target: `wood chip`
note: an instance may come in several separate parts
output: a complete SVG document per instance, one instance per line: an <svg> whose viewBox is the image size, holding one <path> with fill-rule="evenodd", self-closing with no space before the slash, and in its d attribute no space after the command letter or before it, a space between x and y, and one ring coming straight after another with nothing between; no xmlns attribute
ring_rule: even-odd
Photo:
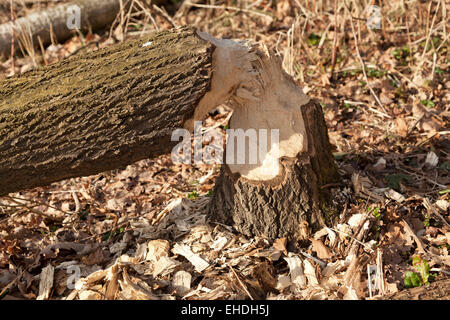
<svg viewBox="0 0 450 320"><path fill-rule="evenodd" d="M164 256L168 256L169 255L170 245L169 241L165 240L152 240L148 242L146 260L154 263Z"/></svg>
<svg viewBox="0 0 450 320"><path fill-rule="evenodd" d="M154 225L159 222L169 213L177 207L179 207L182 203L183 198L176 198L178 199L173 199L159 214L153 219L151 224Z"/></svg>
<svg viewBox="0 0 450 320"><path fill-rule="evenodd" d="M154 277L161 276L165 276L173 272L174 269L181 263L167 256L163 256L156 262L154 266L153 275Z"/></svg>
<svg viewBox="0 0 450 320"><path fill-rule="evenodd" d="M90 290L82 290L82 291L78 293L79 299L82 300L100 300L102 299L102 295L98 292Z"/></svg>
<svg viewBox="0 0 450 320"><path fill-rule="evenodd" d="M111 300L113 300L116 296L119 290L118 275L119 277L119 267L117 263L110 268L108 270L108 274L107 272L106 278L108 281L106 285L106 290L105 295L106 299Z"/></svg>
<svg viewBox="0 0 450 320"><path fill-rule="evenodd" d="M190 290L191 286L192 277L191 274L185 271L178 271L178 272L174 274L173 282L173 286L177 293L181 296L183 296Z"/></svg>
<svg viewBox="0 0 450 320"><path fill-rule="evenodd" d="M350 286L350 287L347 291L343 298L345 300L359 300L359 299L357 295L356 290Z"/></svg>
<svg viewBox="0 0 450 320"><path fill-rule="evenodd" d="M290 270L291 282L298 287L296 288L299 289L303 288L306 284L306 278L303 271L303 262L301 258L296 255L292 255L292 256L284 258L288 264Z"/></svg>
<svg viewBox="0 0 450 320"><path fill-rule="evenodd" d="M50 264L48 264L47 267L44 267L41 272L40 276L39 293L38 297L35 299L40 300L46 300L49 298L51 290L53 286L54 274L54 267Z"/></svg>
<svg viewBox="0 0 450 320"><path fill-rule="evenodd" d="M317 286L319 285L318 278L317 280L315 269L313 265L307 260L306 259L303 261L304 267L304 273L306 277L308 280L308 285Z"/></svg>
<svg viewBox="0 0 450 320"><path fill-rule="evenodd" d="M218 237L210 247L211 247L211 249L219 251L223 249L228 242L228 239L225 237Z"/></svg>
<svg viewBox="0 0 450 320"><path fill-rule="evenodd" d="M209 263L203 259L198 255L193 253L191 249L187 245L183 245L175 244L174 249L173 247L172 251L174 254L178 254L183 256L193 264L197 272L201 272L204 270L208 267L209 267Z"/></svg>

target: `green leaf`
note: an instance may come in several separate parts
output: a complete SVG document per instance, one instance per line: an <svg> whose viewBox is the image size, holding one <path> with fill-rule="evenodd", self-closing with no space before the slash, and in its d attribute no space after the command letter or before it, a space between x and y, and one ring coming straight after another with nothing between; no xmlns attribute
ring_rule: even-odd
<svg viewBox="0 0 450 320"><path fill-rule="evenodd" d="M428 284L428 280L430 275L430 268L428 262L420 257L421 256L415 256L412 262L413 266L417 273L421 276L422 282L424 284Z"/></svg>
<svg viewBox="0 0 450 320"><path fill-rule="evenodd" d="M433 101L429 100L422 100L420 103L425 106L429 108L431 108L435 107L435 103Z"/></svg>
<svg viewBox="0 0 450 320"><path fill-rule="evenodd" d="M377 207L373 210L372 214L376 217L376 219L380 220L381 218L380 208L378 207Z"/></svg>
<svg viewBox="0 0 450 320"><path fill-rule="evenodd" d="M106 241L109 240L112 235L110 231L109 231L102 236L102 241Z"/></svg>
<svg viewBox="0 0 450 320"><path fill-rule="evenodd" d="M445 71L440 68L441 67L436 67L435 69L435 73L439 75L440 77L443 73L444 74Z"/></svg>
<svg viewBox="0 0 450 320"><path fill-rule="evenodd" d="M370 77L381 78L385 73L384 71L373 68L367 68L366 71L368 76Z"/></svg>
<svg viewBox="0 0 450 320"><path fill-rule="evenodd" d="M443 163L439 166L440 169L449 170L450 172L450 161L447 161Z"/></svg>
<svg viewBox="0 0 450 320"><path fill-rule="evenodd" d="M311 33L308 38L308 42L310 45L315 46L319 44L321 37L318 35L314 33Z"/></svg>
<svg viewBox="0 0 450 320"><path fill-rule="evenodd" d="M198 198L199 196L198 192L195 190L192 192L187 194L188 199L189 199L193 200Z"/></svg>
<svg viewBox="0 0 450 320"><path fill-rule="evenodd" d="M415 272L409 271L405 273L404 280L405 287L408 288L418 287L421 286L421 282L419 277Z"/></svg>
<svg viewBox="0 0 450 320"><path fill-rule="evenodd" d="M349 153L341 152L334 152L333 155L335 159L335 160L340 161L345 159L345 158L348 154Z"/></svg>

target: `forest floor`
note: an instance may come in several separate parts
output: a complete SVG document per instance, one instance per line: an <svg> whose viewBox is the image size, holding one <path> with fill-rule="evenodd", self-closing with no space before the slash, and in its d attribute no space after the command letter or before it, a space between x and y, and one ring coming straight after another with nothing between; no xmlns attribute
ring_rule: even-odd
<svg viewBox="0 0 450 320"><path fill-rule="evenodd" d="M431 283L448 279L450 274L450 121L450 81L447 7L444 1L383 1L379 29L374 11L367 10L370 1L337 1L336 16L333 2L325 0L193 1L158 9L144 1L132 0L132 9L118 17L110 30L93 34L76 34L64 43L55 43L42 50L38 46L22 55L0 60L0 78L56 62L84 50L95 50L129 38L184 25L192 25L217 37L258 41L283 57L283 66L308 95L319 100L322 105L336 162L344 182L333 190L346 200L337 225L311 234L309 240L300 244L298 240L246 238L238 234L229 226L206 224L206 209L219 169L218 165L185 165L173 163L169 155L141 161L121 169L92 176L67 180L0 198L0 299L367 299L392 295L410 286L426 287ZM15 1L14 11L17 17L61 2ZM207 120L208 125L226 127L230 109L221 105ZM0 4L0 24L11 20L9 4Z"/></svg>

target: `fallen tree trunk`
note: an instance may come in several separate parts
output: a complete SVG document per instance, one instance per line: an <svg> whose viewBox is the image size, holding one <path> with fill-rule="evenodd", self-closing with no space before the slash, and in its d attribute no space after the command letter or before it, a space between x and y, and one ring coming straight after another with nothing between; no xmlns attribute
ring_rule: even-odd
<svg viewBox="0 0 450 320"><path fill-rule="evenodd" d="M19 49L17 42L24 38L31 39L35 45L39 44L38 36L44 45L51 44L51 37L57 41L64 41L73 35L72 24L77 22L75 14L79 13L80 31L97 30L109 26L114 20L120 9L120 0L76 0L72 2L63 4L44 10L32 13L25 17L20 18L14 21L0 25L0 54L9 55L11 51L11 45L13 36L16 42L15 49ZM73 6L79 7L79 12L72 10Z"/></svg>
<svg viewBox="0 0 450 320"><path fill-rule="evenodd" d="M183 126L184 120L192 115L199 101L208 91L211 73L212 44L201 39L190 29L183 29L176 32L162 32L139 41L130 41L93 52L79 55L55 64L8 79L0 81L0 195L28 188L45 185L66 178L89 175L121 167L142 159L170 152L172 131Z"/></svg>
<svg viewBox="0 0 450 320"><path fill-rule="evenodd" d="M237 230L247 235L263 235L270 238L298 235L305 223L314 229L325 224L331 225L337 214L330 194L325 186L340 180L334 162L320 105L307 97L291 78L282 70L280 61L275 56L261 50L258 46L226 40L219 40L189 28L168 32L162 32L139 41L131 41L91 53L83 54L39 70L0 82L0 166L0 195L27 188L45 185L65 178L88 175L124 166L141 159L169 152L176 142L171 142L171 133L178 128L194 129L194 120L201 120L212 107L227 102L234 110L229 127L242 131L229 137L222 174L217 183L210 206L210 221L233 223Z"/></svg>

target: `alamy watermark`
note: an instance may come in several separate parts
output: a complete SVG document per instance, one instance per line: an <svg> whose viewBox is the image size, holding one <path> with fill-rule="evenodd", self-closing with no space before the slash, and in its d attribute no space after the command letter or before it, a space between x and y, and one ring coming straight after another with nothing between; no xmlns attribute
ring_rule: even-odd
<svg viewBox="0 0 450 320"><path fill-rule="evenodd" d="M171 141L181 141L172 149L171 158L174 163L193 164L223 164L225 159L225 164L257 164L263 162L268 152L273 157L277 158L279 153L279 129L226 129L226 145L225 143L221 131L217 128L203 130L202 121L194 121L194 136L192 141L190 132L185 129L176 129L172 134ZM224 150L224 144L227 148ZM224 151L226 152L224 158Z"/></svg>
<svg viewBox="0 0 450 320"><path fill-rule="evenodd" d="M71 290L75 289L77 284L81 278L81 270L79 266L77 265L69 265L66 270L67 274L69 274L71 275L67 277L66 284L67 288Z"/></svg>
<svg viewBox="0 0 450 320"><path fill-rule="evenodd" d="M66 20L66 25L69 30L77 30L81 29L81 10L79 6L77 5L70 5L72 6L67 7L66 11L68 15L67 22Z"/></svg>

